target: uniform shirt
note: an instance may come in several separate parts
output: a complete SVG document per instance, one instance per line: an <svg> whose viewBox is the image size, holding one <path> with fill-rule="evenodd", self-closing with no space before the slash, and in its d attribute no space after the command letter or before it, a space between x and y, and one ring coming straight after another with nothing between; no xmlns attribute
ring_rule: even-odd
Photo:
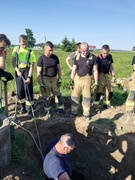
<svg viewBox="0 0 135 180"><path fill-rule="evenodd" d="M80 53L79 58L79 60L77 55L74 62L74 66L75 65L77 66L76 71L76 73L79 75L77 76L81 76L92 75L93 71L93 66L96 65L96 56L92 54L88 54L88 56L86 57L82 57Z"/></svg>
<svg viewBox="0 0 135 180"><path fill-rule="evenodd" d="M43 76L54 77L57 75L57 65L59 64L59 60L57 56L53 54L49 57L48 57L44 55L40 56L38 60L37 65L38 67L42 67L42 74Z"/></svg>
<svg viewBox="0 0 135 180"><path fill-rule="evenodd" d="M110 67L113 62L112 54L111 56L110 54L105 58L103 58L101 54L97 57L98 71L98 73L101 73L108 74L110 70Z"/></svg>
<svg viewBox="0 0 135 180"><path fill-rule="evenodd" d="M58 153L54 146L55 146L55 145L59 140L60 139L56 139L52 141L48 146L46 150L47 155L46 155L44 160L43 167L44 171L48 178L51 178L56 179L62 174L65 172L69 175L70 178L71 176L71 166L69 160L68 155Z"/></svg>
<svg viewBox="0 0 135 180"><path fill-rule="evenodd" d="M18 52L18 60L23 61L21 62L26 62L26 58L29 48L27 47L26 49L21 47L20 45L19 52L18 51L18 46L17 46L15 47L14 48L12 52L12 57L16 57L16 56ZM36 57L34 51L31 51L29 61L29 63L34 62L36 62Z"/></svg>
<svg viewBox="0 0 135 180"><path fill-rule="evenodd" d="M76 52L72 52L69 56L69 57L71 60L75 60L76 55L79 54L78 51L74 51Z"/></svg>
<svg viewBox="0 0 135 180"><path fill-rule="evenodd" d="M135 63L135 56L133 56L132 63L133 66Z"/></svg>

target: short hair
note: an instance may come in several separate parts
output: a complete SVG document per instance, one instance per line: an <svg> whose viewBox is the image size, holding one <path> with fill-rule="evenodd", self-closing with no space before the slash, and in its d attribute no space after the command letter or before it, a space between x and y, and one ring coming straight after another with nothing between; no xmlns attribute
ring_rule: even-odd
<svg viewBox="0 0 135 180"><path fill-rule="evenodd" d="M102 49L106 50L110 50L110 49L109 45L106 44L102 46Z"/></svg>
<svg viewBox="0 0 135 180"><path fill-rule="evenodd" d="M51 48L55 47L54 46L52 42L51 41L47 41L45 44L45 46L49 46Z"/></svg>
<svg viewBox="0 0 135 180"><path fill-rule="evenodd" d="M19 43L22 39L22 41L28 41L28 36L23 34L22 33L19 37Z"/></svg>
<svg viewBox="0 0 135 180"><path fill-rule="evenodd" d="M76 44L76 48L80 48L81 42L79 42Z"/></svg>
<svg viewBox="0 0 135 180"><path fill-rule="evenodd" d="M0 34L0 42L3 42L7 45L5 46L10 46L11 45L11 41L9 40L5 34Z"/></svg>
<svg viewBox="0 0 135 180"><path fill-rule="evenodd" d="M71 148L76 145L76 141L74 137L71 133L67 133L65 134L60 137L60 141L62 145L71 147Z"/></svg>

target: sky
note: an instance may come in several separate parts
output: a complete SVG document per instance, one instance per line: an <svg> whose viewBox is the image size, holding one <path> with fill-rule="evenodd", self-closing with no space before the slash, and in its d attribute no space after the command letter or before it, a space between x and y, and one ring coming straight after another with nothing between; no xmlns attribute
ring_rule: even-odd
<svg viewBox="0 0 135 180"><path fill-rule="evenodd" d="M128 50L132 50L132 47L135 46L135 0L22 0L0 0L0 10L1 18L0 33L6 34L11 41L12 44L18 44L19 34L26 34L25 28L31 29L36 40L36 43L44 43L46 39L46 41L51 41L55 44L61 43L61 42L66 36L70 42L74 38L76 42L86 42L90 45L94 45L99 50L104 44L108 44L111 49Z"/></svg>

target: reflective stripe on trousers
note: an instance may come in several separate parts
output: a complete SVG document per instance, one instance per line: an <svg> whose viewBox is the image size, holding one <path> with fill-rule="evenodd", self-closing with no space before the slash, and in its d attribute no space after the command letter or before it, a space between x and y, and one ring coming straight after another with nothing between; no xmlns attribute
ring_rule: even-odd
<svg viewBox="0 0 135 180"><path fill-rule="evenodd" d="M130 91L130 92L127 98L126 103L126 111L134 111L135 113L135 91Z"/></svg>

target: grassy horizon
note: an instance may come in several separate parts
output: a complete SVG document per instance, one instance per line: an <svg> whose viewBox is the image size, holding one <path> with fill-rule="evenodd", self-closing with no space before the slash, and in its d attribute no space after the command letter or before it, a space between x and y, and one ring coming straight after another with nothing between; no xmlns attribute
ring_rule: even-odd
<svg viewBox="0 0 135 180"><path fill-rule="evenodd" d="M126 78L131 76L132 71L132 67L131 63L134 53L135 52L125 51L110 51L110 54L112 54L114 62L113 64L116 78ZM70 96L71 92L69 87L70 75L71 71L68 67L65 61L66 57L71 53L69 52L65 52L59 49L54 49L54 51L53 53L57 55L59 57L62 73L62 82L61 91L64 97L65 96ZM9 71L15 78L14 74L15 74L14 68L12 66L12 59L11 52L12 54L12 50L11 47L8 51L6 63L6 71ZM36 73L36 62L35 64L33 76L33 81L34 93L39 93L39 85ZM16 91L15 83L15 79L12 81L8 82L7 88L8 90L8 92ZM37 59L44 53L43 50L34 50ZM100 50L93 52L92 53L96 55L100 54ZM3 86L2 88L2 93L3 91Z"/></svg>

